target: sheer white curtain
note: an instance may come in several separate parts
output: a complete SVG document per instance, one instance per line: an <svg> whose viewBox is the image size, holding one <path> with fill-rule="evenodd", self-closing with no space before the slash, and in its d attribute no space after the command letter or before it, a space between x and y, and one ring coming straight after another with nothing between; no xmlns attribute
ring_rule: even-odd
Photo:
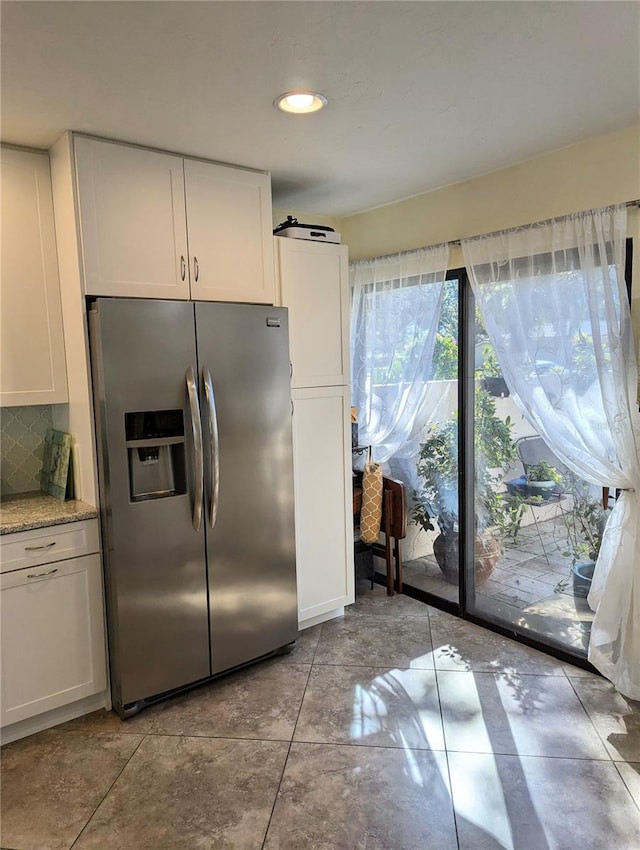
<svg viewBox="0 0 640 850"><path fill-rule="evenodd" d="M351 264L352 304L351 327L352 403L358 410L359 445L371 445L374 459L382 463L401 453L408 458L416 448L423 421L418 422L427 394L448 261L448 244Z"/></svg>
<svg viewBox="0 0 640 850"><path fill-rule="evenodd" d="M626 207L620 205L461 242L479 309L514 401L561 461L582 478L594 484L619 488L623 491L608 522L595 571L589 602L597 610L590 634L589 660L625 695L640 700L640 462L637 451L640 444L636 398L637 372L624 270Z"/></svg>

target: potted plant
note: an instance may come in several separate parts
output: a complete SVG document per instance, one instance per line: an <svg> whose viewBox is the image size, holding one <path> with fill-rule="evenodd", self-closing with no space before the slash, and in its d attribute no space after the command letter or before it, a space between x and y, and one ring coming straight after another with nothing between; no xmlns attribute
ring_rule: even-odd
<svg viewBox="0 0 640 850"><path fill-rule="evenodd" d="M548 499L555 493L559 492L562 481L562 477L556 468L550 465L546 460L543 459L528 467L526 475L526 491L529 496L538 496L544 499Z"/></svg>
<svg viewBox="0 0 640 850"><path fill-rule="evenodd" d="M569 479L569 492L572 498L572 506L563 513L567 534L567 549L563 554L571 559L571 578L574 596L578 598L586 598L590 590L595 564L597 560L610 510L604 508L600 500L593 498L592 487L572 474ZM563 590L569 581L560 582L556 590Z"/></svg>
<svg viewBox="0 0 640 850"><path fill-rule="evenodd" d="M501 490L504 475L516 456L515 445L511 437L513 424L509 416L503 421L496 414L495 403L485 389L478 387L475 394L475 431L474 446L476 479L475 550L475 575L477 583L481 583L491 574L503 548L499 532L517 534L525 503L520 498L518 506L511 495ZM458 502L458 416L455 412L444 423L432 426L427 432L424 442L420 445L416 469L421 488L414 493L413 522L426 530L436 530L432 520L436 521L439 533L434 542L434 556L447 581L454 584L458 582L459 525Z"/></svg>
<svg viewBox="0 0 640 850"><path fill-rule="evenodd" d="M486 345L484 349L483 362L481 366L476 370L476 374L482 378L482 384L484 389L493 397L506 397L510 394L496 355L495 351L492 346Z"/></svg>

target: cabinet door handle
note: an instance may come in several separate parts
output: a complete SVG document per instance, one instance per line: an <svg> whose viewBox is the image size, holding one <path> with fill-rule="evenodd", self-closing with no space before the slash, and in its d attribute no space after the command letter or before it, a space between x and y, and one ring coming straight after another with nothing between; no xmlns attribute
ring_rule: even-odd
<svg viewBox="0 0 640 850"><path fill-rule="evenodd" d="M199 266L198 262L197 257L194 256L193 260L194 268L194 278L195 282L198 282L199 276Z"/></svg>
<svg viewBox="0 0 640 850"><path fill-rule="evenodd" d="M55 546L57 542L53 541L46 544L39 545L35 546L26 546L24 551L33 551L46 550L51 548Z"/></svg>
<svg viewBox="0 0 640 850"><path fill-rule="evenodd" d="M185 280L186 274L186 265L185 258L182 254L180 258L181 280L183 281Z"/></svg>
<svg viewBox="0 0 640 850"><path fill-rule="evenodd" d="M34 578L46 576L56 573L58 571L57 567L40 573L34 574L27 574L27 578Z"/></svg>

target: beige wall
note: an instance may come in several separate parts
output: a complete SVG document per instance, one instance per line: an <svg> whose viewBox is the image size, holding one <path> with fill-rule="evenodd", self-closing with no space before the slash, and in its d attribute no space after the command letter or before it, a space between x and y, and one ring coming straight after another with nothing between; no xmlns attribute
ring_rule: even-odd
<svg viewBox="0 0 640 850"><path fill-rule="evenodd" d="M342 219L340 225L342 241L348 245L351 260L391 253L534 222L582 210L640 198L640 124L625 130L597 138L470 180ZM640 212L629 208L629 235L634 238L634 272L632 309L636 342L640 353ZM463 265L461 250L452 246L449 265L453 268Z"/></svg>
<svg viewBox="0 0 640 850"><path fill-rule="evenodd" d="M600 137L467 181L345 218L340 223L344 242L349 245L350 258L354 260L429 245L538 221L612 203L640 198L640 124L620 132ZM462 265L459 257L453 256L451 266Z"/></svg>
<svg viewBox="0 0 640 850"><path fill-rule="evenodd" d="M596 138L489 174L342 219L326 215L278 208L273 209L274 226L292 214L302 222L328 225L341 232L342 242L348 245L351 261L486 233L618 202L640 199L640 124L621 131ZM636 343L640 354L640 210L629 209L629 235L634 238L634 272L632 310ZM452 246L449 266L453 268L463 266L461 249Z"/></svg>

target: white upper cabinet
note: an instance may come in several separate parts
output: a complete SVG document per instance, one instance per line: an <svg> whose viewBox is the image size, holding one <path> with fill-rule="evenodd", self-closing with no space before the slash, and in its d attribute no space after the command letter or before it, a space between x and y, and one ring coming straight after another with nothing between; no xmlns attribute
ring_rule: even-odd
<svg viewBox="0 0 640 850"><path fill-rule="evenodd" d="M143 297L273 303L275 288L273 268L270 178L265 174L96 139L75 137L75 151L85 287L86 294Z"/></svg>
<svg viewBox="0 0 640 850"><path fill-rule="evenodd" d="M75 147L85 289L86 294L189 299L183 165L183 158L127 146L79 137L75 139Z"/></svg>
<svg viewBox="0 0 640 850"><path fill-rule="evenodd" d="M280 287L280 303L290 310L290 350L292 365L292 384L293 388L344 385L349 383L349 309L348 254L347 246L280 237L274 237L278 256L278 276Z"/></svg>
<svg viewBox="0 0 640 850"><path fill-rule="evenodd" d="M49 163L48 155L3 148L0 152L1 170L1 192L0 349L0 406L8 406L64 403L68 401L67 381Z"/></svg>
<svg viewBox="0 0 640 850"><path fill-rule="evenodd" d="M274 285L270 178L267 174L251 172L196 160L184 160L191 285L191 297L195 300L236 301L263 303L274 303Z"/></svg>

